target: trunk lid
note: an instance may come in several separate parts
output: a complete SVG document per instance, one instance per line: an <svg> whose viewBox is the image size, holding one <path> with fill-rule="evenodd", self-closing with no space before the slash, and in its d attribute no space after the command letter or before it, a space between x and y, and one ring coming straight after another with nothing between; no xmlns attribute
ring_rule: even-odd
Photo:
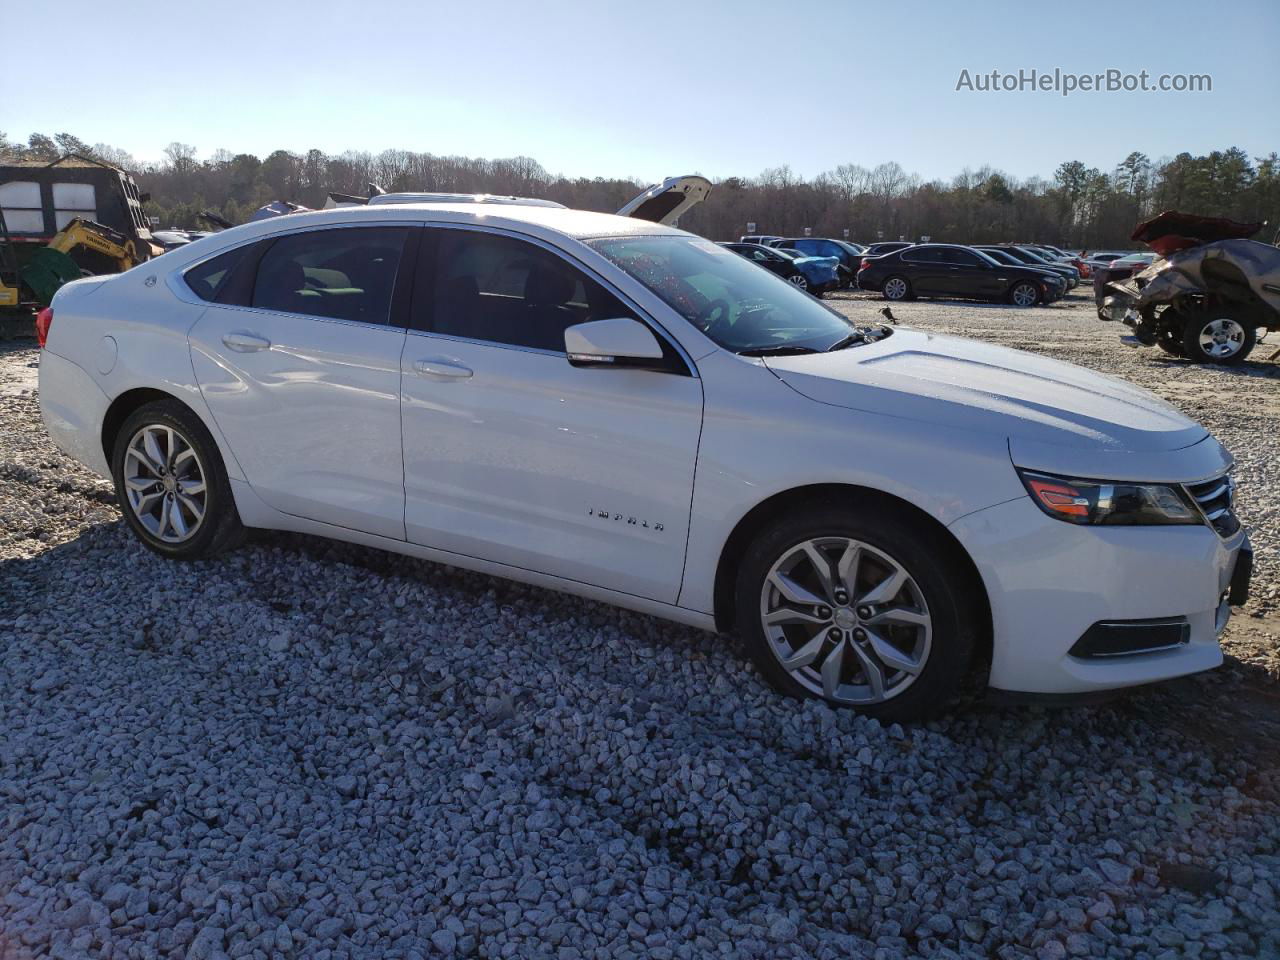
<svg viewBox="0 0 1280 960"><path fill-rule="evenodd" d="M695 175L671 177L649 188L626 204L618 211L618 215L651 221L663 225L674 226L682 214L705 199L711 191L712 185L707 178Z"/></svg>

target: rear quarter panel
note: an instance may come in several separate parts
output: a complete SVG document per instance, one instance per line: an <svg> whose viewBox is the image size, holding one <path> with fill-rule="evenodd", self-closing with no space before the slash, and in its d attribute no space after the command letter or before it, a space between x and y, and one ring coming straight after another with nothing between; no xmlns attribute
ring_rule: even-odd
<svg viewBox="0 0 1280 960"><path fill-rule="evenodd" d="M84 428L93 432L92 440L101 448L103 419L110 403L132 389L147 388L171 395L193 410L213 435L231 479L243 479L243 475L206 407L193 372L187 334L206 307L178 299L165 281L172 268L162 256L120 275L67 285L53 300L54 320L45 350L75 365L96 385L108 402ZM57 383L50 383L47 401L42 383L42 404L59 402ZM98 471L101 464L87 464Z"/></svg>

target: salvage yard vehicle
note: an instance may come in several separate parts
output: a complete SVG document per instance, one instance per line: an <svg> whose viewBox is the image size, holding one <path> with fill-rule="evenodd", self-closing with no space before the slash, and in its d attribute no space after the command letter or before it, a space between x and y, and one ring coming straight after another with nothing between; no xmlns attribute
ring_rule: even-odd
<svg viewBox="0 0 1280 960"><path fill-rule="evenodd" d="M798 260L783 251L759 244L725 242L720 245L738 254L788 281L801 289L808 290L809 286L808 278L798 265Z"/></svg>
<svg viewBox="0 0 1280 960"><path fill-rule="evenodd" d="M1012 266L998 261L977 249L950 244L917 244L882 256L863 259L857 278L860 289L880 292L887 300L904 300L919 296L986 300L996 302L1008 302L1021 307L1028 307L1056 298L1061 290L1045 278L1046 270Z"/></svg>
<svg viewBox="0 0 1280 960"><path fill-rule="evenodd" d="M1280 247L1247 239L1263 226L1168 212L1139 225L1132 238L1147 242L1161 257L1126 280L1109 282L1105 309L1109 319L1120 319L1132 327L1139 344L1159 346L1165 353L1203 363L1230 365L1244 361L1254 349L1259 331L1280 329Z"/></svg>
<svg viewBox="0 0 1280 960"><path fill-rule="evenodd" d="M840 261L833 257L822 257L806 255L794 249L774 246L774 250L781 255L790 258L803 276L805 283L792 277L791 282L795 285L820 298L826 293L841 288L840 270Z"/></svg>
<svg viewBox="0 0 1280 960"><path fill-rule="evenodd" d="M1112 290L1110 285L1128 278L1148 267L1155 259L1155 253L1134 253L1117 258L1097 266L1093 272L1092 282L1098 319L1107 320L1112 319L1110 310L1106 307L1106 297L1115 295L1116 291Z"/></svg>
<svg viewBox="0 0 1280 960"><path fill-rule="evenodd" d="M0 164L0 307L29 311L46 305L62 283L83 275L120 272L163 252L153 241L141 204L147 199L127 172L103 162L68 154L53 161L20 161Z"/></svg>
<svg viewBox="0 0 1280 960"><path fill-rule="evenodd" d="M783 691L893 719L916 719L941 709L972 665L989 662L989 687L1020 696L1094 693L1208 670L1223 661L1217 638L1248 589L1251 551L1232 509L1231 456L1205 429L1144 390L1069 364L987 344L896 327L858 326L783 280L704 238L635 218L512 203L381 203L290 215L207 236L119 276L80 279L59 290L39 370L42 419L62 450L112 480L128 527L146 548L176 561L209 557L238 543L246 527L299 531L398 552L585 596L709 630L737 631L763 675Z"/></svg>
<svg viewBox="0 0 1280 960"><path fill-rule="evenodd" d="M861 258L867 252L865 247L845 241L826 238L800 237L798 238L785 238L775 242L773 246L792 249L805 256L824 257L834 257L839 263L838 269L841 288L853 287Z"/></svg>

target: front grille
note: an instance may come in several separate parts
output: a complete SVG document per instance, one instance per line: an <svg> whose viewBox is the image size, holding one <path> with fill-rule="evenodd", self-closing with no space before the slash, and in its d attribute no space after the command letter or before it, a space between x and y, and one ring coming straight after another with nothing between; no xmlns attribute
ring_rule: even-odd
<svg viewBox="0 0 1280 960"><path fill-rule="evenodd" d="M1240 524L1233 511L1234 491L1234 483L1230 475L1224 475L1205 482L1185 485L1187 492L1196 502L1204 513L1207 519L1221 537L1229 537L1239 530Z"/></svg>

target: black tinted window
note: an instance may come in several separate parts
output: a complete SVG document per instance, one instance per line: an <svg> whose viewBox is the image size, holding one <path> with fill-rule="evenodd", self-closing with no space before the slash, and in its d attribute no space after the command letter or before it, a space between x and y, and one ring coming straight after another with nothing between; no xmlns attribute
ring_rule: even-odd
<svg viewBox="0 0 1280 960"><path fill-rule="evenodd" d="M911 262L937 263L941 261L940 251L935 248L907 248L902 255L902 259Z"/></svg>
<svg viewBox="0 0 1280 960"><path fill-rule="evenodd" d="M252 305L257 308L344 320L381 324L388 322L391 300L407 228L341 228L288 235L275 241L261 258L254 287Z"/></svg>
<svg viewBox="0 0 1280 960"><path fill-rule="evenodd" d="M968 251L951 248L945 248L939 251L941 261L947 263L972 266L979 265L981 262L978 257Z"/></svg>
<svg viewBox="0 0 1280 960"><path fill-rule="evenodd" d="M214 301L220 291L224 289L233 269L253 244L248 244L227 252L211 259L187 271L185 278L186 283L195 294L206 301Z"/></svg>
<svg viewBox="0 0 1280 960"><path fill-rule="evenodd" d="M430 329L438 333L530 348L564 352L564 328L579 323L634 315L614 295L561 257L530 243L503 236L457 230L439 230L435 278L430 298ZM416 297L415 314L424 308L422 297Z"/></svg>

